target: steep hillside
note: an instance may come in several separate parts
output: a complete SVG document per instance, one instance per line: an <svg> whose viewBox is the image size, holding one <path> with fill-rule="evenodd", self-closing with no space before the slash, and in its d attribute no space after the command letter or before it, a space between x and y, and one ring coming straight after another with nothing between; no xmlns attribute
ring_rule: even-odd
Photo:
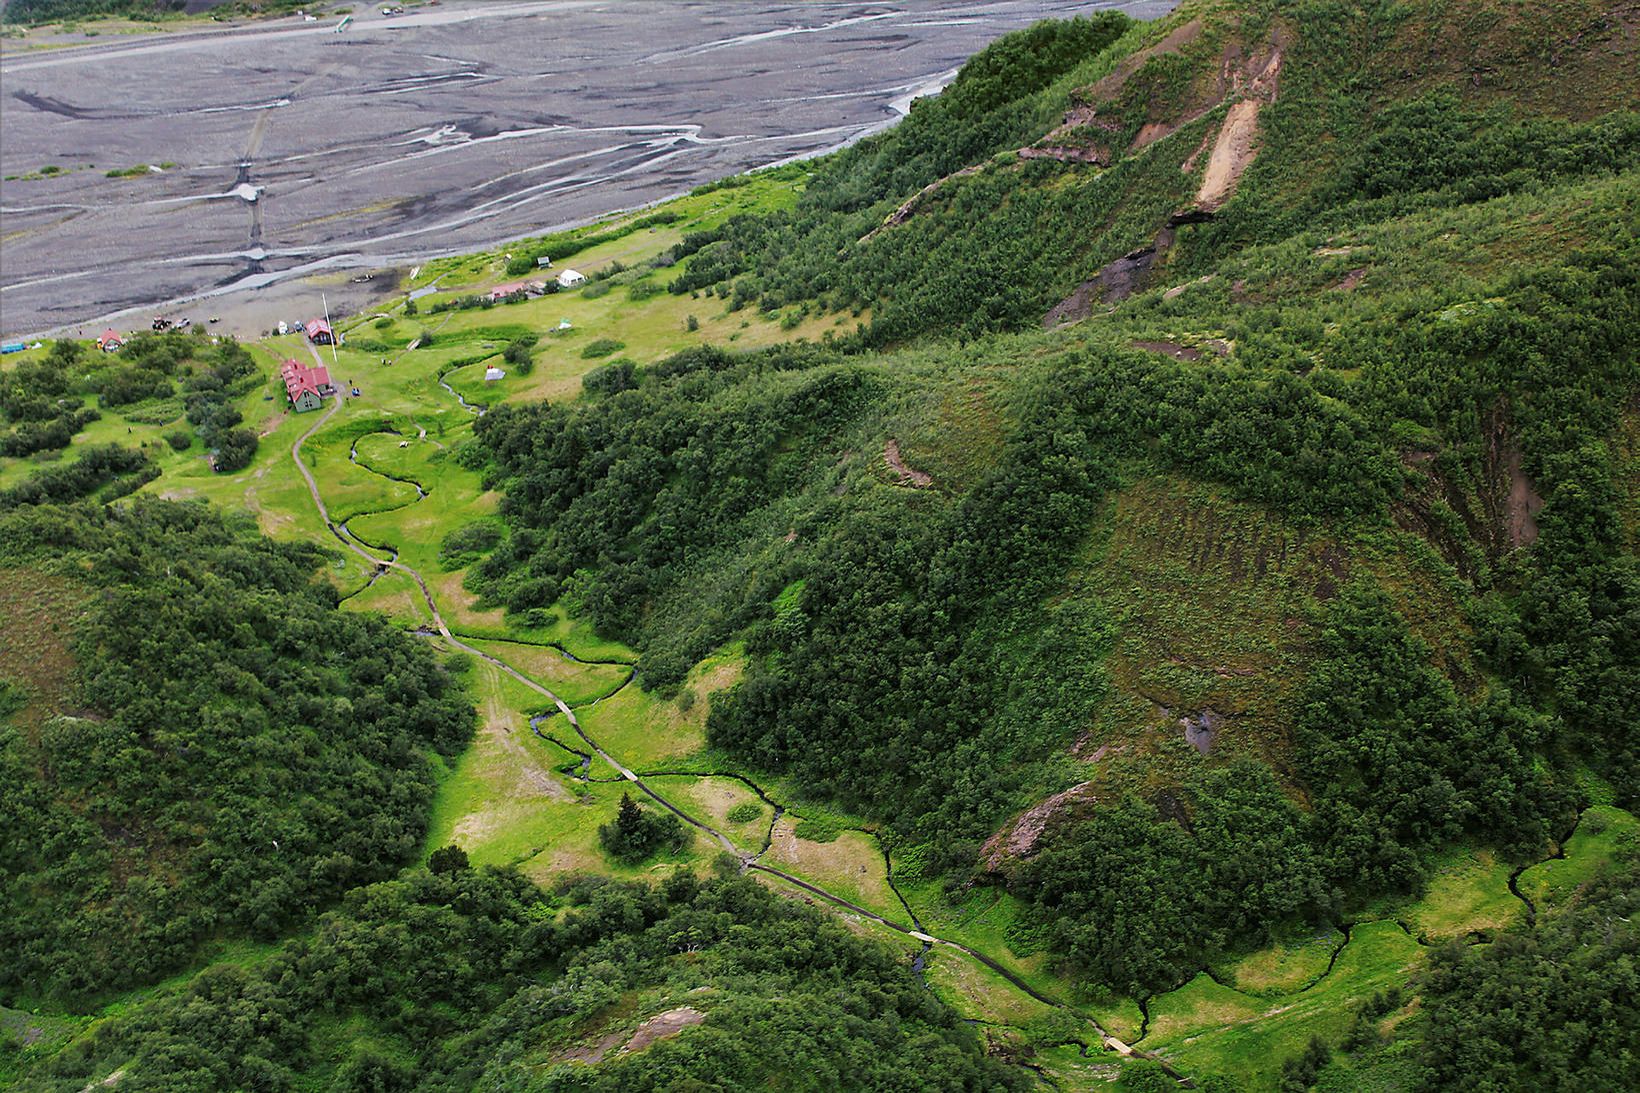
<svg viewBox="0 0 1640 1093"><path fill-rule="evenodd" d="M899 853L952 890L997 883L1022 902L1018 951L1046 945L1072 974L1142 997L1185 983L1205 963L1307 922L1349 919L1368 899L1421 890L1440 853L1477 843L1523 861L1551 844L1593 794L1632 804L1637 756L1621 727L1640 712L1640 596L1617 455L1637 389L1640 246L1631 207L1640 161L1632 13L1596 4L1379 6L1197 3L1084 59L1028 99L1042 131L1009 151L1001 131L964 164L910 158L917 122L829 162L789 213L738 220L680 243L674 292L717 294L733 308L854 308L862 324L830 348L681 356L642 371L636 387L593 402L491 414L479 426L513 533L480 568L485 594L520 611L572 595L577 608L644 649L646 686L664 688L715 644L745 633L752 667L708 722L711 742L738 761L887 824ZM1544 69L1548 56L1586 82L1575 97ZM1547 55L1524 29L1536 17L1557 26Z"/></svg>
<svg viewBox="0 0 1640 1093"><path fill-rule="evenodd" d="M1318 0L1192 0L1154 26L1107 13L1004 37L895 128L828 158L711 186L654 211L428 265L327 354L356 387L317 414L287 414L265 366L306 350L295 337L210 348L203 334L148 338L94 359L69 341L10 357L1 382L0 559L3 705L7 952L0 984L0 1080L37 1088L1015 1088L1040 1077L1062 1089L1625 1088L1636 1085L1632 972L1640 695L1640 116L1633 7L1574 0L1338 5ZM488 293L541 255L574 256L588 282L558 294ZM284 547L146 492L241 507Z"/></svg>
<svg viewBox="0 0 1640 1093"><path fill-rule="evenodd" d="M834 158L789 216L731 223L715 236L684 240L680 255L704 250L673 290L710 288L739 302L777 308L802 299L872 311L866 339L877 346L925 333L975 334L1018 327L1036 315L1057 322L1124 297L1171 266L1198 272L1250 244L1528 191L1559 179L1625 170L1640 156L1631 72L1639 50L1633 7L1595 3L1372 5L1350 12L1327 3L1186 3L1162 24L1128 32L1117 47L1091 55L1021 102L1041 129L1014 145L1021 129L977 119L989 138L965 160L946 157L937 177L883 171L882 159L906 156L921 135L916 110L905 126ZM957 129L951 111L926 110L932 124Z"/></svg>

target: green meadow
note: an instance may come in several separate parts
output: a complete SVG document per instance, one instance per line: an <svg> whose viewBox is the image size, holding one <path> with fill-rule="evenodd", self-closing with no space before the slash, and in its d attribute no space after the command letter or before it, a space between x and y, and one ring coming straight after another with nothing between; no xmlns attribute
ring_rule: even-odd
<svg viewBox="0 0 1640 1093"><path fill-rule="evenodd" d="M929 986L998 1039L1029 1053L1067 1089L1104 1088L1120 1069L1112 1056L1082 1053L1087 1018L1182 1070L1246 1075L1250 1088L1274 1088L1280 1065L1316 1034L1336 1041L1361 998L1414 983L1428 944L1450 939L1479 943L1525 918L1526 904L1509 889L1515 866L1479 851L1444 858L1419 898L1370 908L1346 928L1321 928L1221 962L1173 990L1145 999L1089 995L1050 961L1047 941L1026 927L1023 904L1000 888L949 889L921 874L922 847L884 847L863 820L815 804L775 778L757 784L785 809L778 817L727 756L707 746L706 723L714 701L744 674L746 650L732 643L705 656L669 696L645 690L638 655L559 606L518 616L479 599L443 547L448 536L477 523L498 526L500 498L462 458L480 408L510 401L582 399L586 373L620 359L647 365L690 346L753 347L851 332L860 316L800 306L766 314L707 293L671 294L664 287L681 270L664 253L687 232L717 225L733 215L788 207L808 175L786 168L566 234L568 238L615 235L536 273L508 274L508 259L543 242L427 263L389 307L337 324L345 344L315 350L294 334L249 344L265 379L235 403L261 444L244 470L214 474L198 441L176 452L164 436L183 425L180 398L106 411L54 459L0 459L0 489L96 443L142 447L162 469L144 493L204 500L255 521L268 536L330 547L324 570L350 610L381 612L409 630L435 622L419 585L401 568L377 572L327 530L291 457L296 443L331 516L385 561L390 553L423 578L443 620L464 644L508 663L573 706L585 734L679 808L726 834L742 852L895 922L931 933L985 952L1037 990L1070 1006L1049 1007L958 951L936 946L924 969ZM1088 544L1063 600L1126 604L1112 624L1106 729L1144 704L1236 710L1251 735L1279 753L1277 704L1286 700L1292 648L1309 630L1302 602L1325 574L1330 543L1215 488L1149 476L1114 494L1115 532ZM530 727L552 704L489 662L458 655L480 715L475 743L441 770L424 852L458 843L476 864L514 865L542 884L573 873L660 878L679 868L709 874L723 848L692 827L685 847L630 866L609 859L597 838L631 788L558 714ZM1516 886L1539 908L1566 901L1619 856L1632 855L1640 823L1615 807L1592 807L1555 858L1521 871ZM1010 408L991 404L979 379L934 416L951 428L901 430L907 457L942 480L971 481L985 470L973 462ZM1438 581L1386 544L1352 544L1422 631L1460 626ZM289 413L277 373L280 360L311 361L319 353L343 392L317 413ZM593 278L580 287L509 304L435 310L513 280L547 279L569 267ZM1196 755L1150 733L1113 745L1164 770L1185 767ZM1282 546L1280 566L1243 566L1273 542ZM916 950L910 939L847 915L850 922ZM526 368L504 360L508 346L523 343L533 359ZM937 367L914 347L899 358L906 369ZM666 224L624 230L655 211L677 215ZM777 878L756 874L778 892L817 903Z"/></svg>

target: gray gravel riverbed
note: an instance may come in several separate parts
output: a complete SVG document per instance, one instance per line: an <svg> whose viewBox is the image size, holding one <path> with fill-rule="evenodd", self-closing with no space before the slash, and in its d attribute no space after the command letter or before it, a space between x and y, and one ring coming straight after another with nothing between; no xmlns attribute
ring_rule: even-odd
<svg viewBox="0 0 1640 1093"><path fill-rule="evenodd" d="M9 336L94 324L126 311L122 325L136 325L135 309L159 309L193 298L188 314L243 310L247 301L288 295L294 283L318 274L408 265L430 256L474 249L660 199L714 178L829 149L894 121L917 92L939 87L965 58L1000 34L1038 20L1115 7L1152 19L1173 6L1164 0L1110 4L1049 0L859 3L448 2L391 18L364 6L347 29L288 18L241 26L92 39L86 46L8 54L0 64L0 175L27 175L56 164L64 174L0 182L0 331ZM166 163L165 172L109 179L107 169Z"/></svg>

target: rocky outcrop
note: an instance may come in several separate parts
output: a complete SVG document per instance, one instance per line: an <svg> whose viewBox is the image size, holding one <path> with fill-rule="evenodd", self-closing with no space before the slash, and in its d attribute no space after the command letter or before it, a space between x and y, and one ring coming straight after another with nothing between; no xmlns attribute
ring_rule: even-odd
<svg viewBox="0 0 1640 1093"><path fill-rule="evenodd" d="M988 871L999 872L1010 862L1033 855L1048 824L1056 817L1096 798L1092 781L1081 783L1044 800L1028 809L991 836L981 847L981 860Z"/></svg>
<svg viewBox="0 0 1640 1093"><path fill-rule="evenodd" d="M975 174L982 169L982 165L974 165L959 170L941 178L924 187L885 218L883 223L858 240L862 244L873 238L880 232L903 223L912 216L925 199L948 183L960 178Z"/></svg>
<svg viewBox="0 0 1640 1093"><path fill-rule="evenodd" d="M1045 329L1087 318L1096 306L1113 304L1148 286L1150 272L1160 258L1172 244L1174 236L1171 229L1164 228L1151 245L1133 250L1105 266L1044 315L1042 324Z"/></svg>

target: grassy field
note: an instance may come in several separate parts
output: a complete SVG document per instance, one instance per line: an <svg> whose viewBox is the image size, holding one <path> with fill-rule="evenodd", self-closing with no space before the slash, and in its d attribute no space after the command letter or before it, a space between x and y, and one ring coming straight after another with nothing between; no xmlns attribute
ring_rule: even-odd
<svg viewBox="0 0 1640 1093"><path fill-rule="evenodd" d="M348 397L301 449L333 518L422 574L445 621L463 641L514 666L574 705L587 735L684 810L711 824L761 860L895 921L910 924L877 837L772 778L758 784L788 810L779 818L705 739L713 697L742 678L746 651L732 644L704 658L670 698L627 684L637 654L560 609L514 618L469 592L464 569L444 569L439 549L451 531L496 517L500 500L459 457L477 418L443 384L475 406L518 400L580 398L584 374L622 357L645 364L692 345L756 346L853 330L857 315L731 310L725 299L664 291L677 268L645 265L687 232L792 201L804 175L788 171L669 203L679 221L633 231L558 262L597 278L579 288L509 305L432 313L432 307L507 281L506 255L529 247L429 262L404 289L438 284L435 294L339 324L349 344L322 353ZM1108 759L1145 757L1155 777L1168 778L1202 761L1178 731L1181 715L1212 708L1226 721L1214 755L1248 751L1281 761L1294 647L1313 636L1313 610L1350 566L1373 572L1436 649L1462 648L1461 613L1416 555L1366 536L1341 544L1210 488L1147 477L1114 494L1110 535L1088 544L1061 603L1118 604L1106 666L1112 695L1076 757L1103 773ZM1239 957L1146 1004L1126 998L1089 998L1053 966L1012 895L985 886L952 893L896 858L897 885L926 931L986 952L1026 982L1189 1072L1248 1074L1251 1088L1273 1088L1281 1063L1315 1034L1336 1040L1361 998L1408 982L1422 959L1420 940L1483 937L1522 920L1526 906L1509 891L1510 866L1482 852L1443 860L1421 898L1371 909L1347 931L1321 928ZM481 717L475 743L442 773L423 849L459 843L476 864L514 864L542 883L582 870L629 878L713 869L721 847L694 831L686 848L630 867L609 861L597 839L629 788L577 738L561 715L532 732L529 719L549 703L495 666L471 657L467 676ZM238 403L262 444L250 466L230 475L212 473L199 442L177 453L162 438L182 423L180 398L169 421L142 424L114 410L82 432L60 460L99 442L144 446L163 469L146 493L201 500L250 515L273 538L321 543L333 552L324 569L352 610L381 611L408 629L433 621L419 587L402 571L381 573L334 540L291 464L291 447L321 416L285 412L277 362L313 358L300 337L284 335L250 345L267 378ZM1064 1089L1103 1088L1117 1071L1111 1057L1066 1042L1088 1031L960 953L937 947L926 966L930 986L997 1037L1029 1044ZM81 591L71 582L34 574L0 574L0 671L43 695L60 693L69 663L63 625ZM955 487L979 478L1008 413L982 375L959 389L929 388L939 407L901 435L905 459ZM1569 899L1615 857L1634 854L1640 821L1611 807L1591 808L1559 858L1525 869L1517 886L1540 909ZM483 371L517 339L533 342L534 365L487 383ZM52 461L0 459L0 489ZM898 359L909 369L942 367L929 353L911 348ZM1019 352L1047 352L1067 337L1044 335ZM621 343L609 356L584 355L601 338ZM915 949L904 936L863 923L861 928ZM636 219L636 214L582 231L589 236Z"/></svg>
<svg viewBox="0 0 1640 1093"><path fill-rule="evenodd" d="M1237 1075L1249 1089L1274 1089L1282 1061L1299 1053L1313 1034L1335 1042L1348 1024L1355 1006L1379 989L1402 986L1422 958L1419 944L1392 921L1376 921L1355 926L1330 973L1308 989L1274 998L1256 997L1222 985L1203 973L1184 986L1150 1002L1150 1027L1140 1046L1161 1055L1179 1068Z"/></svg>
<svg viewBox="0 0 1640 1093"><path fill-rule="evenodd" d="M1610 806L1595 806L1585 811L1576 829L1561 849L1563 856L1540 863L1523 871L1516 882L1519 890L1540 911L1566 902L1616 860L1631 860L1640 855L1640 820L1630 813Z"/></svg>
<svg viewBox="0 0 1640 1093"><path fill-rule="evenodd" d="M22 688L25 704L20 713L21 723L34 729L67 704L74 661L71 645L74 622L91 592L72 578L31 568L0 569L0 679Z"/></svg>
<svg viewBox="0 0 1640 1093"><path fill-rule="evenodd" d="M703 768L689 761L705 748L705 723L713 693L730 687L741 676L744 652L736 645L708 656L692 670L676 698L662 699L635 685L577 714L584 728L602 747L639 772Z"/></svg>
<svg viewBox="0 0 1640 1093"><path fill-rule="evenodd" d="M1436 941L1473 935L1484 936L1523 921L1525 906L1508 889L1510 866L1486 850L1451 854L1436 869L1425 894L1401 921L1421 940Z"/></svg>
<svg viewBox="0 0 1640 1093"><path fill-rule="evenodd" d="M1376 991L1402 987L1406 1002L1384 1019L1393 1022L1416 1008L1416 974L1431 943L1453 938L1482 943L1497 930L1523 921L1526 906L1508 889L1512 868L1483 851L1452 853L1437 868L1421 898L1374 907L1344 935L1332 930L1285 940L1149 1001L1149 1030L1138 1046L1157 1053L1186 1072L1236 1074L1249 1090L1275 1090L1281 1062L1299 1053L1313 1034L1336 1043L1359 1005ZM1539 910L1566 902L1616 860L1632 860L1640 851L1640 818L1610 806L1589 807L1559 856L1522 870L1516 884Z"/></svg>

